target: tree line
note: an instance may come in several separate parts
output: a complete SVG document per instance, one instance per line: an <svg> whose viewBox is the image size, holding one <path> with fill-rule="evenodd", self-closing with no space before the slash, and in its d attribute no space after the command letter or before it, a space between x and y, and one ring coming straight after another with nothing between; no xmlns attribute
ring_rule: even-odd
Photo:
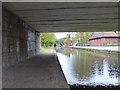
<svg viewBox="0 0 120 90"><path fill-rule="evenodd" d="M80 46L88 46L89 44L89 39L94 32L77 32L75 33L76 32L70 34L73 35L72 40L73 44L77 42L77 44L75 45ZM40 33L41 45L41 46L46 47L47 47L51 46L56 43L56 40L60 40L64 41L67 37L67 35L64 37L60 39L56 39L55 34L53 33ZM115 31L115 34L116 32L119 36L120 35L120 31Z"/></svg>
<svg viewBox="0 0 120 90"><path fill-rule="evenodd" d="M40 33L41 45L41 46L46 47L52 46L55 42L56 44L56 38L54 33Z"/></svg>

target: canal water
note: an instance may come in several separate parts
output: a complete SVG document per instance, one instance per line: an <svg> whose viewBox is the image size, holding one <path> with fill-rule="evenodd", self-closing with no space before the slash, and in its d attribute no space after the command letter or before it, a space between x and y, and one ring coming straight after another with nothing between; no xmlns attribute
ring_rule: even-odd
<svg viewBox="0 0 120 90"><path fill-rule="evenodd" d="M56 49L58 57L60 63L65 76L69 85L87 86L119 86L119 80L118 80L120 75L119 72L120 67L119 66L120 63L118 63L118 54L110 54L104 53L92 52L84 50L79 49L65 48L58 48Z"/></svg>

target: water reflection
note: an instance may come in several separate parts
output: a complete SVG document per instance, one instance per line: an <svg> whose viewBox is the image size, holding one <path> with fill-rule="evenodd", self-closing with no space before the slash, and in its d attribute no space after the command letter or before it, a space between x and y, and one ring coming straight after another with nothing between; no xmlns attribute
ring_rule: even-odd
<svg viewBox="0 0 120 90"><path fill-rule="evenodd" d="M118 55L106 54L97 53L85 51L85 50L78 49L64 48L57 48L57 54L61 65L66 78L69 84L73 84L88 85L119 85L118 80L118 74L119 70L118 66Z"/></svg>

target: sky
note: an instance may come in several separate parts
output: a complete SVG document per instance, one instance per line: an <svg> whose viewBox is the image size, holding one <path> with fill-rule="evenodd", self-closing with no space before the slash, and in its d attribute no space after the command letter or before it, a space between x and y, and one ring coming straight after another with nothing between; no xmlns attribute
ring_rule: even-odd
<svg viewBox="0 0 120 90"><path fill-rule="evenodd" d="M68 34L70 34L72 38L76 33L77 32L57 32L59 33L54 33L57 39L59 39L64 37Z"/></svg>
<svg viewBox="0 0 120 90"><path fill-rule="evenodd" d="M54 33L57 39L59 39L64 37L69 33L67 32L60 32L58 33Z"/></svg>

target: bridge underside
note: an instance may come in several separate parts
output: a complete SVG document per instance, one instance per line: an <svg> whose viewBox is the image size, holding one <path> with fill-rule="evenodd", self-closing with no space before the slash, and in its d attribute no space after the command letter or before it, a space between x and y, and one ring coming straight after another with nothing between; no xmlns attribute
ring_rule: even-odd
<svg viewBox="0 0 120 90"><path fill-rule="evenodd" d="M10 65L15 63L16 62L25 60L30 57L36 55L40 50L40 40L39 33L42 32L80 32L84 31L84 32L105 31L117 31L118 29L118 3L116 2L101 2L103 3L97 2L53 2L55 3L47 2L3 2L2 5L2 46L3 44L2 51L3 67L10 66Z"/></svg>
<svg viewBox="0 0 120 90"><path fill-rule="evenodd" d="M66 2L53 2L55 3L49 2L3 2L2 5L2 44L3 46L2 51L3 67L5 67L15 63L16 62L20 61L25 60L30 57L35 55L39 52L40 44L40 40L39 33L42 32L80 32L84 31L84 32L105 31L117 31L118 29L118 3L116 2Z"/></svg>
<svg viewBox="0 0 120 90"><path fill-rule="evenodd" d="M18 16L23 20L29 24L29 25L35 29L40 32L75 32L88 31L86 32L95 31L113 31L118 30L118 3L116 2L77 2L53 2L30 2L8 2L4 2L3 5L5 7L12 12Z"/></svg>

